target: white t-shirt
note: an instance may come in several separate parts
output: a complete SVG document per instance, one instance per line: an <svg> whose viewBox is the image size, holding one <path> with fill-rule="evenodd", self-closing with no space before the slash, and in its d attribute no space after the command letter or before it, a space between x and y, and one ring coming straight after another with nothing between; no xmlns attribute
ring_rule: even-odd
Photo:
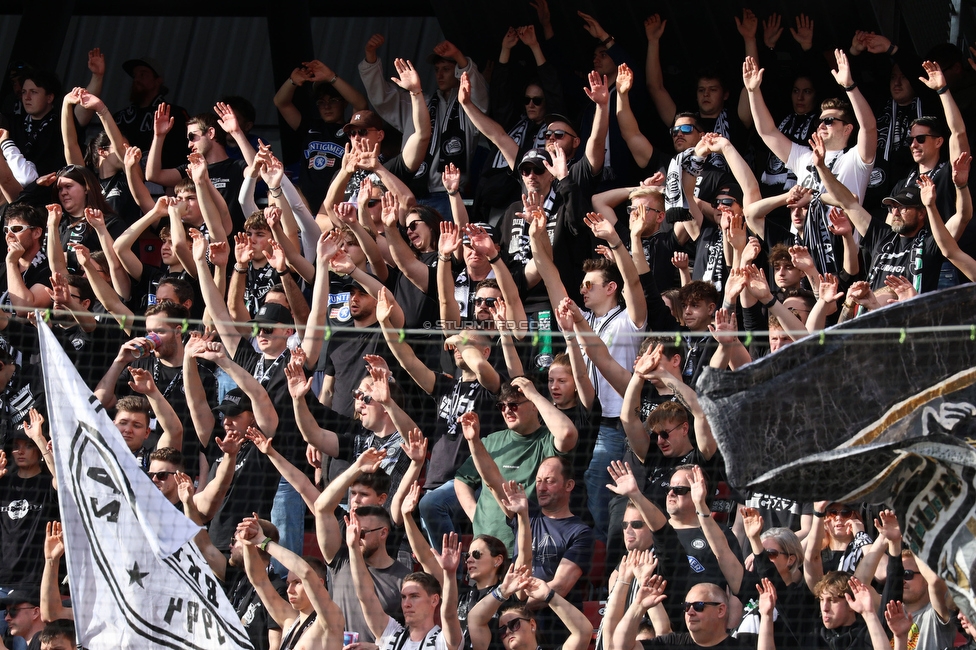
<svg viewBox="0 0 976 650"><path fill-rule="evenodd" d="M825 158L827 165L831 170L834 176L863 202L874 163L865 164L861 159L856 146L845 151L827 151ZM791 150L786 165L796 176L798 180L797 184L804 187L811 187L820 191L824 189L822 183L816 183L813 171L808 168L812 166L812 150L808 147L793 142L791 146Z"/></svg>
<svg viewBox="0 0 976 650"><path fill-rule="evenodd" d="M591 327L606 344L610 354L622 367L631 372L643 338L636 333L643 331L645 323L640 327L633 324L625 307L621 305L613 308L604 316L596 317L590 312L587 319ZM604 417L619 417L621 411L623 398L604 377L593 364L588 361L588 371L596 393L600 400Z"/></svg>
<svg viewBox="0 0 976 650"><path fill-rule="evenodd" d="M390 616L387 625L382 634L376 641L379 650L458 650L448 647L441 627L436 625L428 631L423 640L419 641L411 640L407 629Z"/></svg>

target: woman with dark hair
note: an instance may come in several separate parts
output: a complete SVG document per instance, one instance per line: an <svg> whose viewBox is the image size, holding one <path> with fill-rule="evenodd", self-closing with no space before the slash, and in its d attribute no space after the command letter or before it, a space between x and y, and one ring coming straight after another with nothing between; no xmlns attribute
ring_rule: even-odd
<svg viewBox="0 0 976 650"><path fill-rule="evenodd" d="M129 226L144 213L152 209L154 203L141 177L141 171L136 163L132 171L139 176L131 186L128 182L124 160L129 144L119 130L110 112L101 99L80 88L76 88L64 98L62 113L62 135L65 158L70 165L84 166L97 176L104 198L113 211ZM73 117L73 108L76 104L95 112L105 128L87 142L83 152L80 146Z"/></svg>
<svg viewBox="0 0 976 650"><path fill-rule="evenodd" d="M81 272L71 247L78 243L93 251L111 251L112 263L120 265L113 249L114 240L125 231L125 225L104 198L98 178L87 168L76 165L68 165L57 172L55 180L57 202L61 208L48 211L49 228L55 219L60 238L60 250L70 253L66 262L68 270L73 273ZM56 255L57 248L49 240L48 253L54 269L60 270L61 264Z"/></svg>
<svg viewBox="0 0 976 650"><path fill-rule="evenodd" d="M501 584L481 599L468 616L468 628L473 650L486 650L494 636L489 624L497 615L497 629L494 633L506 650L535 650L540 647L537 638L538 627L534 613L523 604L502 605L517 592L522 591L530 598L539 601L545 601L570 632L569 636L562 646L562 650L585 650L590 643L593 628L586 616L557 593L544 580L531 576L531 569L517 569L513 566L509 570Z"/></svg>

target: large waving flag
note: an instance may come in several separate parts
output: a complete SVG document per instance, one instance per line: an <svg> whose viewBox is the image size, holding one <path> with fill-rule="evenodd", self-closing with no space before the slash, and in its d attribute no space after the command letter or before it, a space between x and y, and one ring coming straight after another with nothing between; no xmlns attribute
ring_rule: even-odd
<svg viewBox="0 0 976 650"><path fill-rule="evenodd" d="M69 578L79 643L90 650L129 648L251 649L252 645L223 590L192 540L200 529L169 502L142 471L104 409L88 389L47 325L38 318L43 366Z"/></svg>
<svg viewBox="0 0 976 650"><path fill-rule="evenodd" d="M972 618L976 613L973 586L976 575L976 414L976 285L965 285L893 305L836 327L823 338L810 336L735 372L706 370L698 383L701 403L727 465L730 483L741 490L767 493L801 501L826 500L893 505L905 539L913 551L946 580L956 602Z"/></svg>

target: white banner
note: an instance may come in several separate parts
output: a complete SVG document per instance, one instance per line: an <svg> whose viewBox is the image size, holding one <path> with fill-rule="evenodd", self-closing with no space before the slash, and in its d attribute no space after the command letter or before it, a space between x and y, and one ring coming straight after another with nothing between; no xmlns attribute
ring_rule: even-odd
<svg viewBox="0 0 976 650"><path fill-rule="evenodd" d="M110 418L82 380L48 326L38 317L49 424L53 443L69 579L79 643L92 650L127 648L252 649L249 639L216 578L192 540L200 528L173 506L142 471Z"/></svg>

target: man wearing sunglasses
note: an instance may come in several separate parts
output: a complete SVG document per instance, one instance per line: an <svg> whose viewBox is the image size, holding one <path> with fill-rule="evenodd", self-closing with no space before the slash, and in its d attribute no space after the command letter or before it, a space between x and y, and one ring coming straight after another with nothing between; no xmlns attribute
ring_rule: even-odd
<svg viewBox="0 0 976 650"><path fill-rule="evenodd" d="M674 647L686 649L695 648L746 648L755 647L753 643L731 637L728 632L729 618L729 604L725 590L713 583L698 583L686 592L675 590L669 582L666 588L669 594L685 594L685 601L676 603L674 609L678 613L670 616L671 621L681 620L681 611L687 632L672 632L670 624L666 629L658 629L658 622L655 622L656 637L640 641L645 649ZM639 623L651 609L659 606L662 599L666 605L660 583L652 579L652 591L657 597L633 601L614 633L614 647L632 648L636 644ZM653 606L649 608L645 605L652 602Z"/></svg>
<svg viewBox="0 0 976 650"><path fill-rule="evenodd" d="M0 303L23 309L44 308L51 305L52 299L48 290L51 286L51 269L42 245L46 228L46 217L36 208L25 203L16 203L6 208L4 224L4 236L8 252L5 259L7 291L0 298Z"/></svg>
<svg viewBox="0 0 976 650"><path fill-rule="evenodd" d="M816 133L823 139L826 150L826 163L838 180L863 202L874 163L877 149L877 123L870 106L853 79L847 57L842 50L835 50L837 69L831 72L846 94L846 99L834 98L828 99L821 103L820 124ZM752 57L747 57L743 66L743 77L757 131L766 145L797 177L799 185L821 192L825 190L820 172L814 167L811 148L796 143L779 131L764 101L760 88L763 72ZM819 273L839 273L841 258L830 233L829 208L817 195L811 203L804 227L803 241L809 249ZM856 146L848 148L856 130Z"/></svg>
<svg viewBox="0 0 976 650"><path fill-rule="evenodd" d="M22 647L40 649L41 645L38 638L45 625L40 612L40 594L38 585L24 586L10 591L6 596L0 600L0 605L6 609L5 619L11 636L21 639L21 643L26 644Z"/></svg>

